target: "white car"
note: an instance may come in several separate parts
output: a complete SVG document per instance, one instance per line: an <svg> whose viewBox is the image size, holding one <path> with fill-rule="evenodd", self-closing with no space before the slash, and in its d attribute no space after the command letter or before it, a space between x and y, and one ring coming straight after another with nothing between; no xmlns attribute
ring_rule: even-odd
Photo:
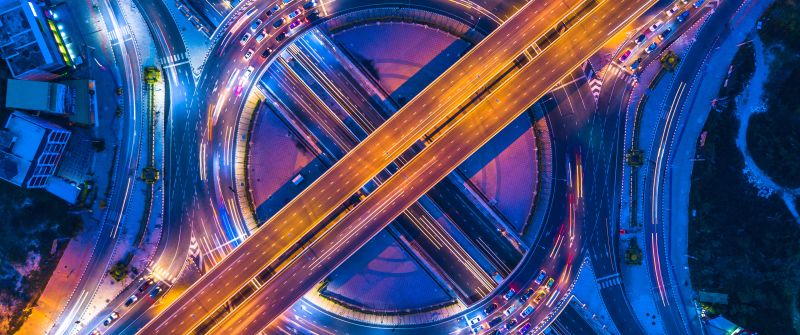
<svg viewBox="0 0 800 335"><path fill-rule="evenodd" d="M655 23L649 28L650 33L651 32L655 32L658 28L662 26L664 22L663 21L659 21Z"/></svg>
<svg viewBox="0 0 800 335"><path fill-rule="evenodd" d="M114 321L119 318L119 314L117 312L113 312L103 321L103 325L106 326L108 326Z"/></svg>
<svg viewBox="0 0 800 335"><path fill-rule="evenodd" d="M254 68L253 66L249 66L244 73L242 77L244 80L249 79L252 74L254 70Z"/></svg>
<svg viewBox="0 0 800 335"><path fill-rule="evenodd" d="M241 37L240 42L240 44L245 45L252 35L250 33L246 33Z"/></svg>
<svg viewBox="0 0 800 335"><path fill-rule="evenodd" d="M667 17L671 17L673 15L680 9L678 5L675 5L675 6L665 12L665 13Z"/></svg>
<svg viewBox="0 0 800 335"><path fill-rule="evenodd" d="M471 326L479 323L481 320L480 316L475 316L475 317L469 320L469 325L471 325Z"/></svg>
<svg viewBox="0 0 800 335"><path fill-rule="evenodd" d="M257 36L256 34L255 40L257 43L261 43L265 38L269 36L266 30L267 29L263 29Z"/></svg>
<svg viewBox="0 0 800 335"><path fill-rule="evenodd" d="M244 56L243 55L244 60L249 60L252 56L254 52L253 49L248 49Z"/></svg>

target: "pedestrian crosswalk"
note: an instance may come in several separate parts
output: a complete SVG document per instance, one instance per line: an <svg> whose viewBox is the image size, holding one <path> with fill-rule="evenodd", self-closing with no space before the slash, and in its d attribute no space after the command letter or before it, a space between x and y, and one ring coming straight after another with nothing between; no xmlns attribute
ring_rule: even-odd
<svg viewBox="0 0 800 335"><path fill-rule="evenodd" d="M168 67L183 64L189 62L189 58L188 53L184 52L176 55L169 55L168 57L164 57L158 58L163 67Z"/></svg>
<svg viewBox="0 0 800 335"><path fill-rule="evenodd" d="M600 92L603 84L603 80L596 76L589 81L590 89L595 100L595 102L597 102L599 98Z"/></svg>
<svg viewBox="0 0 800 335"><path fill-rule="evenodd" d="M621 284L621 279L619 275L620 274L614 274L614 275L601 278L598 279L597 282L601 289L602 289L614 286Z"/></svg>

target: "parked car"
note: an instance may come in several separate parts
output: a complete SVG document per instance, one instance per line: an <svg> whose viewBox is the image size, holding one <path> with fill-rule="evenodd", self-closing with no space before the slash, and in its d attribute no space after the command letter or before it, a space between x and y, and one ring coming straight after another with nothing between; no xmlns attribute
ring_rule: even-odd
<svg viewBox="0 0 800 335"><path fill-rule="evenodd" d="M527 305L526 308L521 311L520 316L524 318L531 314L535 309L532 305Z"/></svg>
<svg viewBox="0 0 800 335"><path fill-rule="evenodd" d="M636 45L639 45L643 43L646 39L647 38L645 34L640 34L635 41Z"/></svg>
<svg viewBox="0 0 800 335"><path fill-rule="evenodd" d="M630 48L623 53L622 54L618 59L620 63L624 63L629 57L631 55L632 51Z"/></svg>
<svg viewBox="0 0 800 335"><path fill-rule="evenodd" d="M138 301L138 297L134 294L127 299L125 303L124 302L125 307L129 307L130 306L137 301Z"/></svg>
<svg viewBox="0 0 800 335"><path fill-rule="evenodd" d="M554 278L549 278L545 285L545 288L549 290L550 289L554 286L555 282Z"/></svg>
<svg viewBox="0 0 800 335"><path fill-rule="evenodd" d="M665 13L667 17L671 17L673 15L680 9L678 5L675 5L675 6L665 12Z"/></svg>
<svg viewBox="0 0 800 335"><path fill-rule="evenodd" d="M257 43L261 43L265 38L269 36L269 35L266 30L267 29L263 29L255 38L255 40Z"/></svg>
<svg viewBox="0 0 800 335"><path fill-rule="evenodd" d="M506 323L505 328L505 329L510 330L514 328L518 323L518 322L516 318L512 318Z"/></svg>
<svg viewBox="0 0 800 335"><path fill-rule="evenodd" d="M512 304L511 306L506 309L503 313L504 315L509 316L513 314L517 307L517 305L516 304Z"/></svg>
<svg viewBox="0 0 800 335"><path fill-rule="evenodd" d="M119 314L118 313L114 311L105 319L104 318L103 324L104 326L108 326L112 323L117 319L119 318Z"/></svg>
<svg viewBox="0 0 800 335"><path fill-rule="evenodd" d="M524 293L520 295L519 300L519 302L524 304L534 293L536 291L532 288L528 288Z"/></svg>
<svg viewBox="0 0 800 335"><path fill-rule="evenodd" d="M254 33L263 22L263 20L259 19L257 19L251 24L250 29Z"/></svg>
<svg viewBox="0 0 800 335"><path fill-rule="evenodd" d="M511 289L509 289L503 297L506 300L508 300L512 298L516 292L513 288Z"/></svg>
<svg viewBox="0 0 800 335"><path fill-rule="evenodd" d="M658 43L657 42L653 42L645 51L647 54L651 53L657 49L658 45Z"/></svg>
<svg viewBox="0 0 800 335"><path fill-rule="evenodd" d="M540 303L545 296L545 292L543 291L541 291L534 297L533 302L535 304L536 304Z"/></svg>
<svg viewBox="0 0 800 335"><path fill-rule="evenodd" d="M520 327L519 334L526 334L532 327L530 323L526 323L521 329Z"/></svg>
<svg viewBox="0 0 800 335"><path fill-rule="evenodd" d="M541 270L537 276L534 282L538 285L541 285L545 279L546 277L546 272L543 270Z"/></svg>
<svg viewBox="0 0 800 335"><path fill-rule="evenodd" d="M138 292L142 293L154 283L154 280L152 279L147 279L143 284L139 286L138 291Z"/></svg>
<svg viewBox="0 0 800 335"><path fill-rule="evenodd" d="M649 27L649 31L652 32L654 32L663 25L664 22L662 21L658 21Z"/></svg>
<svg viewBox="0 0 800 335"><path fill-rule="evenodd" d="M631 64L630 69L633 71L637 70L641 64L642 60L642 58L639 58Z"/></svg>
<svg viewBox="0 0 800 335"><path fill-rule="evenodd" d="M488 315L492 313L497 310L498 305L495 303L493 303L484 308L484 312L487 316Z"/></svg>
<svg viewBox="0 0 800 335"><path fill-rule="evenodd" d="M281 9L282 8L278 5L275 5L275 6L271 8L266 12L266 16L269 17Z"/></svg>
<svg viewBox="0 0 800 335"><path fill-rule="evenodd" d="M302 14L302 9L296 9L296 10L288 14L288 17L290 20L293 19L299 15Z"/></svg>
<svg viewBox="0 0 800 335"><path fill-rule="evenodd" d="M686 10L678 16L676 17L676 21L680 23L685 21L688 17L690 14L690 10Z"/></svg>
<svg viewBox="0 0 800 335"><path fill-rule="evenodd" d="M241 37L240 42L240 44L245 45L248 41L252 35L250 33L246 33Z"/></svg>
<svg viewBox="0 0 800 335"><path fill-rule="evenodd" d="M261 57L263 58L267 58L272 53L272 49L268 48L261 53Z"/></svg>
<svg viewBox="0 0 800 335"><path fill-rule="evenodd" d="M155 288L151 291L150 296L150 297L154 299L164 290L159 286L155 286Z"/></svg>

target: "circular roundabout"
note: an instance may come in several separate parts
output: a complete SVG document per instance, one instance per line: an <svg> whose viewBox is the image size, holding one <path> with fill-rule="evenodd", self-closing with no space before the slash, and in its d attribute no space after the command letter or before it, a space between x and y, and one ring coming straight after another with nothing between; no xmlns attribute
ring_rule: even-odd
<svg viewBox="0 0 800 335"><path fill-rule="evenodd" d="M245 35L228 33L218 41L226 51L210 56L208 66L219 62L217 76L227 82L224 90L209 90L207 143L201 147L209 180L215 181L215 199L221 213L221 229L232 241L257 229L298 194L463 56L501 22L479 7L472 12L420 2L412 5L378 4L343 6L336 11L305 8L306 19L271 21L247 30L251 18L232 19L231 31L245 31ZM340 333L343 329L372 332L430 333L475 332L494 327L501 321L508 330L539 328L547 323L562 303L580 264L573 263L579 245L571 210L549 208L557 171L552 171L548 123L533 108L519 116L405 212L327 275L318 285L268 327L276 332ZM364 196L390 176L389 172L363 188Z"/></svg>

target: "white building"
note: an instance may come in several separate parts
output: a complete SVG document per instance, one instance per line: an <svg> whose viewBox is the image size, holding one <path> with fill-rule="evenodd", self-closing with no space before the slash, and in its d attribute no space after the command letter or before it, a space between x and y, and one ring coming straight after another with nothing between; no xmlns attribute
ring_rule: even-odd
<svg viewBox="0 0 800 335"><path fill-rule="evenodd" d="M0 178L19 186L30 188L43 188L47 186L49 179L55 172L62 154L65 149L71 133L59 126L30 115L19 112L15 112L9 116L4 130L0 132Z"/></svg>

